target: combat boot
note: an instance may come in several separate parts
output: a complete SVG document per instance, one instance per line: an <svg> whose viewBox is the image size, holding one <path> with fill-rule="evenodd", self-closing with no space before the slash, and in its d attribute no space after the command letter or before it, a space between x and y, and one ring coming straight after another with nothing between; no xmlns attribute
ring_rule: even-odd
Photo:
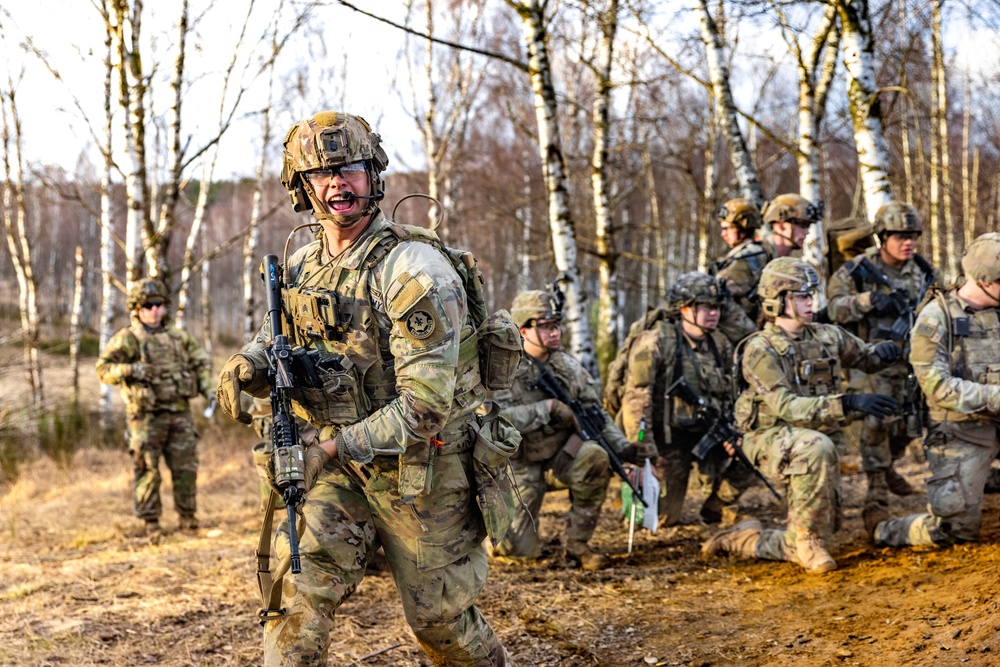
<svg viewBox="0 0 1000 667"><path fill-rule="evenodd" d="M911 484L903 477L891 466L885 472L885 479L888 490L896 496L907 496L915 493Z"/></svg>
<svg viewBox="0 0 1000 667"><path fill-rule="evenodd" d="M877 527L881 522L888 520L891 516L888 510L884 504L876 502L870 502L865 505L862 513L862 517L866 531L873 545L875 544L875 535Z"/></svg>
<svg viewBox="0 0 1000 667"><path fill-rule="evenodd" d="M181 516L179 520L179 529L185 531L197 531L199 527L198 520L193 516Z"/></svg>
<svg viewBox="0 0 1000 667"><path fill-rule="evenodd" d="M729 554L749 558L756 558L756 550L763 529L760 521L753 519L747 519L717 533L706 541L702 546L701 550L704 555L716 555Z"/></svg>
<svg viewBox="0 0 1000 667"><path fill-rule="evenodd" d="M821 574L838 568L836 562L828 552L820 536L811 531L806 531L798 536L795 544L797 561L809 574Z"/></svg>
<svg viewBox="0 0 1000 667"><path fill-rule="evenodd" d="M984 493L989 494L995 494L1000 493L1000 468L992 468L988 477L984 489Z"/></svg>
<svg viewBox="0 0 1000 667"><path fill-rule="evenodd" d="M602 569L608 566L610 562L609 558L604 554L594 550L587 543L580 540L568 540L564 552L565 558L569 561L577 561L583 570L594 571Z"/></svg>
<svg viewBox="0 0 1000 667"><path fill-rule="evenodd" d="M876 502L888 505L888 497L889 489L887 481L887 476L885 471L880 470L878 471L870 471L866 473L868 486L865 500L866 504Z"/></svg>

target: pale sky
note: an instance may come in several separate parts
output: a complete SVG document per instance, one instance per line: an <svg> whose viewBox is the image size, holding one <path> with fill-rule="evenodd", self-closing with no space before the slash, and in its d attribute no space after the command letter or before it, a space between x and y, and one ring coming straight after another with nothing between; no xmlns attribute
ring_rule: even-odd
<svg viewBox="0 0 1000 667"><path fill-rule="evenodd" d="M8 63L3 86L9 73L15 81L24 142L24 154L27 164L57 164L72 172L84 151L93 165L101 162L83 115L90 116L98 134L103 121L104 33L101 17L89 0L17 0L0 9L0 61ZM397 53L404 40L403 33L338 5L321 9L310 27L324 38L301 36L279 59L277 95L297 81L290 71L307 64L311 70L302 94L272 122L278 141L291 123L322 108L341 108L366 117L382 135L390 154L390 170L420 162L416 128L402 105L410 102L393 91L395 80L406 81L403 65L397 65ZM218 0L207 10L205 0L190 1L190 22L197 23L187 43L189 84L184 96L184 131L193 147L200 146L218 125L222 74L228 66L251 0ZM152 45L158 62L143 61L147 73L156 64L154 104L158 116L169 106L169 80L175 55L176 21L179 4L176 0L147 1L142 33L146 46ZM228 94L231 100L241 79L249 86L237 116L250 114L263 107L267 98L267 77L254 77L256 65L240 76L250 53L281 3L277 0L256 0L244 44ZM239 122L222 141L215 177L252 176L259 158L260 120L252 118ZM37 57L20 47L29 37L60 73L64 82L57 82ZM378 8L402 22L402 2ZM269 153L276 168L278 149L272 144ZM84 112L76 108L75 95Z"/></svg>

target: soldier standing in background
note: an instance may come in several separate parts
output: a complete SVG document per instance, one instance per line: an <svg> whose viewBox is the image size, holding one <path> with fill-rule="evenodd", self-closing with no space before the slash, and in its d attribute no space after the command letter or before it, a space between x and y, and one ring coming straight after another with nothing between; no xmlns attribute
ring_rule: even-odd
<svg viewBox="0 0 1000 667"><path fill-rule="evenodd" d="M862 516L875 546L945 546L977 540L981 529L983 492L992 462L1000 449L997 432L1000 427L1000 315L1000 232L980 235L968 246L961 261L965 279L959 288L936 293L919 314L911 335L910 363L925 394L929 411L928 434L925 441L927 461L932 474L927 482L928 512L891 519L883 503L867 503Z"/></svg>
<svg viewBox="0 0 1000 667"><path fill-rule="evenodd" d="M523 437L520 451L511 461L519 495L525 505L519 507L506 537L494 550L497 555L522 558L538 558L541 554L538 532L539 513L545 493L551 489L569 488L571 506L564 535L564 556L587 570L597 570L609 564L607 556L592 549L588 543L594 533L612 474L607 453L597 442L582 440L577 433L574 414L568 405L551 397L535 384L543 369L549 369L571 398L586 404L601 404L600 389L591 375L576 359L561 349L561 312L554 295L541 289L519 293L512 303L511 316L521 331L525 356L521 359L512 388L494 393L493 400ZM620 456L635 450L608 417L603 435Z"/></svg>
<svg viewBox="0 0 1000 667"><path fill-rule="evenodd" d="M204 351L188 333L165 323L169 304L168 293L159 280L145 279L136 282L129 291L127 302L132 322L113 336L100 355L96 367L98 379L105 384L120 384L127 415L127 438L134 462L134 513L144 521L147 535L159 532L161 511L159 459L163 457L171 473L175 508L179 515L179 527L184 530L196 530L198 526L196 515L197 439L188 400L201 394L209 404L215 398L210 361Z"/></svg>
<svg viewBox="0 0 1000 667"><path fill-rule="evenodd" d="M815 204L797 194L781 194L765 204L762 211L763 221L771 226L774 257L798 256L811 225L822 220L824 207L822 202Z"/></svg>
<svg viewBox="0 0 1000 667"><path fill-rule="evenodd" d="M759 303L756 292L761 272L766 264L777 255L773 245L765 241L756 239L756 232L761 224L761 213L752 201L744 198L736 198L728 201L717 210L716 217L720 225L720 233L730 250L709 267L709 273L725 281L727 287L734 300L747 314L753 323L757 321L759 314Z"/></svg>
<svg viewBox="0 0 1000 667"><path fill-rule="evenodd" d="M301 573L282 579L283 604L264 621L264 665L271 666L325 666L337 609L356 589L379 545L385 550L407 622L436 666L508 667L514 663L475 603L486 584L488 564L483 541L487 534L473 479L473 451L479 439L490 437L500 419L487 422L475 413L486 398L466 284L433 232L388 221L379 207L388 159L379 137L362 117L326 110L295 124L285 136L281 178L296 210L311 210L322 230L317 240L294 253L284 268L284 317L292 322L288 336L294 345L315 353L322 387L291 389L293 411L319 430L318 442L304 450L305 500L302 504ZM239 405L242 391L260 398L269 394L267 346L273 335L266 323L255 341L227 362L219 378L219 405L229 416L249 424L252 418ZM276 555L289 553L287 525L276 536Z"/></svg>
<svg viewBox="0 0 1000 667"><path fill-rule="evenodd" d="M732 414L732 394L730 382L732 345L717 329L725 290L719 279L696 271L680 275L666 296L666 308L654 310L632 327L629 338L608 370L609 382L605 390L606 405L629 441L636 442L651 438L659 454L653 461L661 484L658 512L660 525L669 526L679 521L693 461L692 449L712 425L701 422L691 405L667 393L678 379L685 379L694 392L725 415ZM699 516L707 523L718 523L726 510L735 517L739 495L755 483L752 471L729 457L722 445L712 449L704 460L697 463L699 484L705 497Z"/></svg>
<svg viewBox="0 0 1000 667"><path fill-rule="evenodd" d="M917 212L906 202L893 201L883 205L875 214L873 232L880 243L842 265L829 280L827 313L831 322L842 325L870 344L893 338L892 326L901 316L909 323L921 297L936 279L933 267L914 250L922 228ZM911 368L904 357L884 370L858 378L860 391L893 396L910 414L882 419L869 414L864 420L859 436L862 467L867 477L868 489L866 502L887 502L888 492L901 496L909 495L914 491L907 481L894 470L893 462L901 457L910 441L921 435L914 402L908 394L907 380ZM866 258L879 274L865 270ZM896 342L903 348L908 342L904 339Z"/></svg>
<svg viewBox="0 0 1000 667"><path fill-rule="evenodd" d="M814 269L802 260L787 257L774 260L765 267L758 289L764 317L768 320L764 330L747 338L739 354L744 388L735 405L736 426L744 432L744 450L748 458L770 477L787 481L788 524L786 528L765 530L757 519L744 521L711 537L702 547L704 554L728 553L742 557L795 562L811 573L823 573L838 567L828 551L828 543L840 520L840 485L838 452L828 433L846 424L853 410L885 417L899 408L894 398L877 394L841 394L841 364L873 372L899 358L900 348L889 341L871 346L837 326L812 323L812 302L820 283Z"/></svg>

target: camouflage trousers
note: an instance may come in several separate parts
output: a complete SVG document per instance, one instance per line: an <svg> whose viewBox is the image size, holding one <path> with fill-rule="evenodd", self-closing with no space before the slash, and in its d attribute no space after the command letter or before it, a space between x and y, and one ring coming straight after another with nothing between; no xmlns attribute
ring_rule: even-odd
<svg viewBox="0 0 1000 667"><path fill-rule="evenodd" d="M751 470L730 459L721 445L712 449L703 461L697 461L691 452L702 434L688 435L674 429L672 444L661 447L655 465L661 489L658 505L659 526L675 525L680 518L692 467L696 467L698 484L704 499L703 510L713 513L720 513L725 506L735 504L744 491L757 483Z"/></svg>
<svg viewBox="0 0 1000 667"><path fill-rule="evenodd" d="M196 489L198 462L197 453L197 435L190 412L170 412L142 413L136 415L129 415L127 436L134 463L134 512L137 517L149 521L158 519L162 512L160 492L161 478L159 464L161 455L171 473L175 510L183 517L194 517L196 512Z"/></svg>
<svg viewBox="0 0 1000 667"><path fill-rule="evenodd" d="M755 555L761 559L797 562L796 541L807 532L816 533L827 545L839 523L840 511L840 472L836 445L828 435L810 429L779 426L746 433L744 440L744 451L767 477L786 481L786 500L788 508L788 520L786 529L771 529L763 531Z"/></svg>
<svg viewBox="0 0 1000 667"><path fill-rule="evenodd" d="M967 422L931 430L926 451L927 462L932 474L927 482L928 512L890 519L879 523L873 535L877 546L946 546L978 539L982 522L982 503L985 485L990 474L991 464L1000 449L996 427L989 423Z"/></svg>
<svg viewBox="0 0 1000 667"><path fill-rule="evenodd" d="M595 530L610 481L611 474L608 454L594 441L583 441L576 452L570 443L548 461L530 462L514 459L510 461L519 495L524 504L517 507L513 522L505 537L494 550L497 555L526 558L537 558L541 552L537 527L545 492L569 488L571 505L564 535L567 541L589 541Z"/></svg>
<svg viewBox="0 0 1000 667"><path fill-rule="evenodd" d="M866 414L859 433L859 450L862 460L862 468L864 472L885 471L898 459L903 455L911 439L907 434L905 417L893 416L885 419ZM861 391L869 393L877 393L893 396L902 406L905 398L905 377L900 377L897 369L893 368L888 371L867 375L861 382Z"/></svg>
<svg viewBox="0 0 1000 667"><path fill-rule="evenodd" d="M335 631L335 612L363 580L368 562L381 545L397 588L407 622L434 665L488 667L514 664L489 624L474 604L484 587L489 566L482 542L486 534L473 493L470 449L435 454L432 458L425 491L410 506L401 502L399 490L399 457L378 456L369 464L342 464L335 458L329 462L302 506L299 529L302 570L299 575L286 574L282 583L282 604L288 613L264 624L264 665L271 667L326 665L331 632ZM288 552L287 522L282 523L275 539L275 555L283 558Z"/></svg>

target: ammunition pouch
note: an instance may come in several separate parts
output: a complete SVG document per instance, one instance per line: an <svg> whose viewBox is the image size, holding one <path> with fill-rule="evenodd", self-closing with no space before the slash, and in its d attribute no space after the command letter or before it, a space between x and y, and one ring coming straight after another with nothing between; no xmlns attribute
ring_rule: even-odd
<svg viewBox="0 0 1000 667"><path fill-rule="evenodd" d="M301 343L309 341L340 341L350 327L352 316L341 307L334 292L306 287L291 287L284 291L285 310L289 315L293 324L292 328Z"/></svg>
<svg viewBox="0 0 1000 667"><path fill-rule="evenodd" d="M357 369L348 356L336 355L322 359L312 367L318 382L315 386L296 386L289 391L294 413L314 425L321 426L331 425L340 426L356 423L368 415Z"/></svg>
<svg viewBox="0 0 1000 667"><path fill-rule="evenodd" d="M507 310L500 310L486 317L477 333L480 374L481 382L486 389L491 391L508 389L513 383L522 353L522 340L519 330Z"/></svg>
<svg viewBox="0 0 1000 667"><path fill-rule="evenodd" d="M995 364L989 364L979 375L977 380L980 384L995 385L1000 385L1000 363Z"/></svg>
<svg viewBox="0 0 1000 667"><path fill-rule="evenodd" d="M516 454L521 440L520 434L506 419L500 416L498 406L494 405L489 414L478 418L478 426L473 452L473 468L477 502L491 543L495 546L499 544L512 524L516 508L509 464L510 458Z"/></svg>
<svg viewBox="0 0 1000 667"><path fill-rule="evenodd" d="M806 359L799 363L796 371L800 384L800 388L809 396L818 396L834 393L839 382L840 374L840 365L834 358L823 358L821 359Z"/></svg>

